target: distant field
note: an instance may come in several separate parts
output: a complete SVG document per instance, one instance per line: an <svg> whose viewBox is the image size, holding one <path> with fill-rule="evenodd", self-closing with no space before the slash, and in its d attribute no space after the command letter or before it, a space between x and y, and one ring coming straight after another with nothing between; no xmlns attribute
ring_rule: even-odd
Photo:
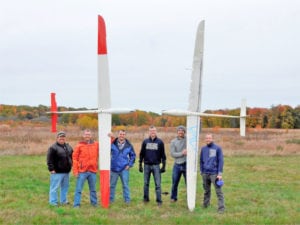
<svg viewBox="0 0 300 225"><path fill-rule="evenodd" d="M265 129L247 129L246 137L239 137L239 129L230 129L212 128L210 129L202 129L200 136L200 146L204 145L204 137L206 133L210 132L214 134L215 142L222 146L225 155L300 155L300 129L295 130ZM49 147L55 140L55 134L50 132L50 126L38 126L35 124L27 124L23 126L0 125L0 155L44 155ZM127 129L127 138L134 144L136 152L138 153L140 149L140 145L142 141L148 134L148 127L121 127ZM60 126L59 129L67 131L67 140L73 147L81 138L81 130L75 126ZM176 128L158 128L158 136L164 140L168 152L170 140L176 136ZM116 133L118 126L112 129ZM97 131L95 131L95 137L97 140Z"/></svg>
<svg viewBox="0 0 300 225"><path fill-rule="evenodd" d="M132 203L128 207L123 204L121 192L121 182L118 183L116 201L109 209L95 208L90 207L88 203L88 189L86 184L84 189L81 209L75 210L70 206L51 209L48 205L49 175L46 166L46 154L48 146L55 141L55 134L49 133L50 127L38 126L0 126L0 224L141 224L145 225L176 224L300 224L300 169L299 165L300 157L300 130L281 130L247 129L247 137L239 137L238 129L204 129L200 136L202 146L205 134L211 131L214 135L215 141L223 147L225 158L224 178L225 182L224 189L226 204L226 212L222 215L216 214L216 197L213 190L212 195L212 207L205 210L201 208L202 197L203 193L200 175L198 176L197 197L196 208L194 212L189 212L186 205L186 196L184 184L180 182L179 193L179 201L175 204L170 204L169 195L163 195L164 202L162 208L157 207L154 200L154 184L152 179L150 191L151 202L145 206L142 202L143 176L138 171L137 164L132 168L130 180ZM167 172L162 175L162 185L163 191L170 192L171 184L171 172L173 161L169 154L169 142L175 135L175 128L159 128L158 134L166 142L167 164ZM147 136L147 127L137 128L129 127L127 136L133 143L138 155L141 141ZM80 138L80 130L76 127L60 127L67 131L70 144L74 146ZM75 180L72 175L69 196L69 202L73 202Z"/></svg>

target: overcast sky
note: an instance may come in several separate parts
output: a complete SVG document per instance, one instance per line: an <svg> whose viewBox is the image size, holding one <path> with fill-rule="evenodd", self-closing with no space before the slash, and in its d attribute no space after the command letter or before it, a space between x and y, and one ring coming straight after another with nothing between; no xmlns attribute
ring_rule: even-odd
<svg viewBox="0 0 300 225"><path fill-rule="evenodd" d="M159 113L164 109L187 109L191 72L196 31L199 22L205 19L205 33L202 101L201 106L202 111L209 109L230 109L239 107L242 98L246 98L248 107L264 107L269 108L273 105L283 104L295 107L300 104L300 0L294 0L156 0L149 1L133 0L45 0L41 1L33 0L0 0L0 104L39 106L39 104L50 106L50 92L56 92L58 106L97 108L97 14L102 15L106 22L108 55L111 86L112 107L126 107Z"/></svg>

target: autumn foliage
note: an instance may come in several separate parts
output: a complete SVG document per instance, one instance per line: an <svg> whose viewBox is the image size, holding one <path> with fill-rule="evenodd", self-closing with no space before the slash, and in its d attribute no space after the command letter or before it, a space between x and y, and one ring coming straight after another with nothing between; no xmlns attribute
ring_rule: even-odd
<svg viewBox="0 0 300 225"><path fill-rule="evenodd" d="M270 108L261 108L257 107L253 108L247 108L247 113L246 126L249 128L272 128L295 129L300 128L300 105L294 108L287 105L277 105ZM186 122L186 117L181 117L161 115L153 112L147 112L139 110L129 114L115 115L112 116L112 125L117 126L135 126L154 125L160 127L172 127L187 123ZM49 122L51 116L46 113L50 111L49 107L41 105L34 107L24 105L18 106L0 104L0 121L28 121ZM82 128L89 128L96 129L98 125L97 114L63 114L59 116L59 124L70 124L77 125ZM227 128L239 128L239 119L231 118L207 117L201 117L201 124L203 128L212 128L216 127ZM205 113L210 113L226 115L234 115L238 116L240 113L240 108L232 109L206 110ZM87 108L78 108L58 107L59 111L85 110Z"/></svg>

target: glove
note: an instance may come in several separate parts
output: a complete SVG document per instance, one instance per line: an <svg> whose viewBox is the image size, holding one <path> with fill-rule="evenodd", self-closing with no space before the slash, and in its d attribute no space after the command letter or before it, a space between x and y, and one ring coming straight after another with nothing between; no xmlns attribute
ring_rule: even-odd
<svg viewBox="0 0 300 225"><path fill-rule="evenodd" d="M160 170L160 173L164 173L165 171L166 162L163 162L163 164Z"/></svg>
<svg viewBox="0 0 300 225"><path fill-rule="evenodd" d="M141 172L143 172L143 168L142 163L139 163L139 172L143 173Z"/></svg>

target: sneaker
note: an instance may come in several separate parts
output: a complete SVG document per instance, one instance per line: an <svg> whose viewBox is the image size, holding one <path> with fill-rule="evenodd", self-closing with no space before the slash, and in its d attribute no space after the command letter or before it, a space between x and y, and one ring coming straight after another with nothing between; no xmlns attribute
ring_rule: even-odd
<svg viewBox="0 0 300 225"><path fill-rule="evenodd" d="M178 200L175 199L171 199L171 202L174 203Z"/></svg>
<svg viewBox="0 0 300 225"><path fill-rule="evenodd" d="M144 198L143 202L145 203L148 203L149 201L150 200L146 200Z"/></svg>
<svg viewBox="0 0 300 225"><path fill-rule="evenodd" d="M60 204L63 206L65 206L71 204L69 202L65 202Z"/></svg>
<svg viewBox="0 0 300 225"><path fill-rule="evenodd" d="M157 205L159 207L161 207L162 206L162 202L158 202Z"/></svg>
<svg viewBox="0 0 300 225"><path fill-rule="evenodd" d="M218 209L218 212L219 214L223 214L224 213L224 209Z"/></svg>

